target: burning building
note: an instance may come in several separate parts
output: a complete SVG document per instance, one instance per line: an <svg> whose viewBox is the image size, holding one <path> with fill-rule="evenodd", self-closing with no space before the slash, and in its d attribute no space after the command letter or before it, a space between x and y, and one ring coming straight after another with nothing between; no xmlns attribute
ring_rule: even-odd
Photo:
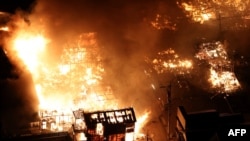
<svg viewBox="0 0 250 141"><path fill-rule="evenodd" d="M133 108L125 108L127 109L122 109L106 111L87 112L81 111L74 111L75 120L75 124L73 125L73 129L75 133L75 134L76 139L79 135L81 139L82 140L103 140L112 141L133 140L133 133L135 129L135 125L136 119L135 114Z"/></svg>
<svg viewBox="0 0 250 141"><path fill-rule="evenodd" d="M152 138L157 136L164 137L166 131L158 128L158 116L162 112L165 96L161 96L157 86L152 83L153 92L150 87L150 83L143 73L144 68L150 66L150 70L144 71L148 75L154 74L150 78L169 80L173 76L178 79L178 86L184 88L190 84L188 80L196 68L195 60L181 56L188 53L185 41L195 38L191 31L195 29L196 23L190 30L177 14L175 9L170 10L179 22L186 27L180 28L174 19L164 10L158 10L157 5L165 5L157 2L142 3L138 2L129 5L127 1L118 1L108 0L101 6L97 6L96 2L88 1L74 1L65 4L60 1L46 2L41 0L28 19L13 18L16 29L10 30L11 35L7 41L8 55L15 59L15 63L21 68L23 72L28 72L32 79L32 85L35 89L34 95L39 101L32 106L36 108L37 116L29 125L30 130L22 131L19 135L26 139L32 136L45 138L49 136L54 138L59 136L66 140L70 139L77 140L123 140L132 137L134 132L147 132ZM220 42L204 43L199 46L199 52L195 57L200 61L205 61L209 66L209 77L208 81L213 90L219 93L232 93L239 89L240 85L233 70L233 65L229 58L224 45ZM204 3L204 7L193 6L189 3L181 3L180 7L185 7L187 13L194 20L201 23L217 18L212 9L206 9L210 6ZM159 50L155 46L162 48L169 44L172 48L162 50L145 62L143 57L150 56L152 50ZM167 31L175 38L164 38L158 38L160 33ZM27 103L34 103L30 96L24 93L22 97L27 97ZM179 90L173 85L174 97L178 97ZM149 15L155 15L153 20L146 24ZM138 114L136 119L133 108L121 109L128 106L134 108ZM183 47L184 51L177 54L176 50ZM184 33L189 35L182 39L179 35ZM5 31L10 29L3 27L0 31ZM190 93L196 91L187 87ZM184 28L187 32L177 31ZM155 127L149 132L151 126ZM177 3L171 1L172 5ZM164 44L160 41L164 39ZM26 84L21 84L22 88ZM197 103L193 101L191 105ZM152 120L155 116L157 120ZM160 135L159 130L164 135ZM155 10L160 12L154 13Z"/></svg>
<svg viewBox="0 0 250 141"><path fill-rule="evenodd" d="M84 33L64 44L59 60L55 65L51 67L42 60L42 56L48 43L48 39L44 37L44 35L39 33L27 32L21 29L14 32L12 38L8 40L11 47L7 50L14 60L14 61L22 71L26 71L31 73L39 103L37 110L37 118L31 120L30 125L26 125L20 129L16 127L18 131L14 133L3 134L3 140L33 140L37 139L44 140L52 140L60 138L64 140L82 140L86 134L86 140L126 140L133 140L134 136L130 134L134 131L136 119L133 108L123 109L112 111L105 111L102 110L119 109L117 99L114 97L112 87L102 82L105 71L99 49L100 49L96 39L96 32ZM93 112L93 111L104 111L101 112Z"/></svg>
<svg viewBox="0 0 250 141"><path fill-rule="evenodd" d="M79 109L70 114L65 115L65 114L55 112L57 111L50 112L46 111L40 112L40 120L36 121L30 123L30 125L14 136L5 136L1 139L5 140L22 141L45 140L49 140L72 141L70 140L77 141L125 141L123 140L129 141L134 140L135 136L134 131L135 133L135 127L136 117L133 108L125 108L123 109L112 110L104 111L100 111L84 112L84 110Z"/></svg>
<svg viewBox="0 0 250 141"><path fill-rule="evenodd" d="M215 42L202 43L199 47L198 52L195 57L199 59L199 60L203 60L208 61L205 63L208 63L210 67L210 76L208 80L211 84L213 90L214 89L219 93L231 93L236 91L240 88L240 84L235 75L234 70L234 65L230 59L226 49L226 45L222 43L219 41Z"/></svg>

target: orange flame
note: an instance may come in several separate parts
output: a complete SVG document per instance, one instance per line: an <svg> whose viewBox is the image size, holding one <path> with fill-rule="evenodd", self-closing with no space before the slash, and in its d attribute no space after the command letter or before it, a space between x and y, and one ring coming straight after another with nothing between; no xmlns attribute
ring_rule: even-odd
<svg viewBox="0 0 250 141"><path fill-rule="evenodd" d="M234 73L227 71L223 71L219 72L215 71L212 67L210 70L210 76L209 80L214 88L219 88L223 89L220 91L227 92L231 92L236 90L240 87L240 83L239 82L235 76Z"/></svg>
<svg viewBox="0 0 250 141"><path fill-rule="evenodd" d="M48 41L43 35L37 34L34 35L29 33L24 32L20 32L15 38L14 42L13 43L14 49L18 56L23 62L27 68L33 75L33 77L36 77L38 68L38 67L43 64L40 64L41 61L39 57L41 54L45 49L46 45L48 42Z"/></svg>
<svg viewBox="0 0 250 141"><path fill-rule="evenodd" d="M92 111L110 109L116 109L120 106L114 97L112 89L110 86L106 86L101 82L103 78L104 69L102 66L101 58L99 55L97 42L96 42L94 33L82 34L75 44L75 42L70 40L70 46L65 46L62 54L61 55L61 61L56 65L52 67L48 67L47 63L43 58L46 54L46 50L48 39L43 34L39 34L30 28L22 27L16 31L12 39L13 54L18 56L25 66L31 73L34 82L37 96L39 100L39 109L38 113L44 124L41 128L45 129L49 128L47 125L53 118L53 122L49 130L58 131L68 130L72 125L73 114L72 111L78 109L83 109L86 111ZM136 131L140 131L149 115L149 111L138 120ZM82 133L79 138L85 138ZM95 56L96 60L92 58ZM101 126L100 129L100 134L101 132Z"/></svg>
<svg viewBox="0 0 250 141"><path fill-rule="evenodd" d="M0 31L9 31L9 27L5 26L4 27L0 27Z"/></svg>
<svg viewBox="0 0 250 141"><path fill-rule="evenodd" d="M210 9L206 7L203 6L205 5L199 5L197 6L183 2L183 3L180 4L180 7L184 9L187 13L187 16L192 18L192 20L196 22L200 22L202 24L206 21L211 20L209 19L215 18L215 16L216 14Z"/></svg>

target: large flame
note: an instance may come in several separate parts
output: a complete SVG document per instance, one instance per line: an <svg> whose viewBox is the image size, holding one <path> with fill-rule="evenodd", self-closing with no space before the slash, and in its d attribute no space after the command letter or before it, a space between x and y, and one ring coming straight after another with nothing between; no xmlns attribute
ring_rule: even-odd
<svg viewBox="0 0 250 141"><path fill-rule="evenodd" d="M149 116L151 113L150 111L146 111L148 112L144 112L144 114L138 118L136 124L135 133L137 133L137 134L142 132L144 125L147 123Z"/></svg>
<svg viewBox="0 0 250 141"><path fill-rule="evenodd" d="M35 74L38 69L39 65L42 65L38 63L42 60L39 60L39 56L44 50L46 46L47 42L46 38L42 35L38 34L32 35L32 33L22 32L20 34L19 32L14 42L14 48L18 55L22 60L28 69L28 70L32 72L32 74Z"/></svg>
<svg viewBox="0 0 250 141"><path fill-rule="evenodd" d="M70 129L74 121L73 120L74 115L72 111L80 109L84 109L86 111L107 110L120 108L118 100L114 98L112 87L103 83L103 77L105 70L103 66L98 43L96 39L96 33L91 32L89 33L84 33L67 42L62 48L62 52L60 55L60 61L53 66L49 65L50 61L54 61L47 57L48 53L47 48L51 48L49 42L53 40L46 38L46 35L34 30L34 26L32 29L28 26L24 26L16 29L10 41L12 49L12 54L17 56L18 59L20 59L19 63L23 64L23 68L30 72L33 78L34 85L39 102L39 116L41 120L41 129L55 131L66 131ZM148 113L137 123L136 127L141 129L148 116ZM81 139L85 138L84 134L80 134L77 138ZM139 129L135 130L139 132Z"/></svg>

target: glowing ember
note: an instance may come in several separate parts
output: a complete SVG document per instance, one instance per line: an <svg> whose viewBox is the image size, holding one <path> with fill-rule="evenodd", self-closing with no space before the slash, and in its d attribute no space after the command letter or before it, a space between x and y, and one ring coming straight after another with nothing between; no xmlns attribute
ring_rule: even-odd
<svg viewBox="0 0 250 141"><path fill-rule="evenodd" d="M159 52L157 58L153 59L153 61L147 60L146 61L152 65L155 71L159 74L168 72L172 72L176 74L185 74L190 73L190 72L193 68L192 61L187 59L181 59L178 54L176 54L174 50L170 48L171 49L164 50L166 51Z"/></svg>
<svg viewBox="0 0 250 141"><path fill-rule="evenodd" d="M248 8L250 5L250 0L214 0L210 1L206 0L192 0L192 2L182 2L184 1L177 2L177 3L181 9L182 8L185 12L187 17L191 19L192 21L201 23L201 24L212 19L217 19L220 23L220 28L233 30L237 30L249 28L249 21L247 21L249 16L249 12Z"/></svg>
<svg viewBox="0 0 250 141"><path fill-rule="evenodd" d="M248 8L250 4L250 0L213 0L211 1L219 6L225 6L229 7L234 8L238 11L243 11L248 9L246 8Z"/></svg>
<svg viewBox="0 0 250 141"><path fill-rule="evenodd" d="M199 47L199 51L196 55L195 57L201 60L206 60L210 66L210 76L209 81L214 89L215 89L220 93L230 93L235 91L240 88L240 84L237 79L234 73L232 68L233 66L230 61L225 48L225 45L218 41L219 42L206 43L202 43Z"/></svg>
<svg viewBox="0 0 250 141"><path fill-rule="evenodd" d="M164 29L172 30L176 30L176 24L172 23L170 19L171 18L169 18L165 15L163 15L157 14L154 20L150 22L152 23L151 24L154 28L159 30Z"/></svg>

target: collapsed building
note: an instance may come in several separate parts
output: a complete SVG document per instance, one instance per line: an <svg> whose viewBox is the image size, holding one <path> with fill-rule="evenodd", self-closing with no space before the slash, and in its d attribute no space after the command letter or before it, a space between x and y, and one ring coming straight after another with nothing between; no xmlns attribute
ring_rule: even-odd
<svg viewBox="0 0 250 141"><path fill-rule="evenodd" d="M43 111L41 117L38 121L31 122L30 125L15 135L8 136L2 137L3 140L24 141L34 141L32 140L47 141L80 141L122 141L129 140L127 141L133 140L136 118L135 114L134 109L130 107L130 108L119 109L115 110L100 111L88 112L84 112L84 110L79 110L73 111L72 115L67 115L56 113L56 111L50 112Z"/></svg>
<svg viewBox="0 0 250 141"><path fill-rule="evenodd" d="M120 141L125 140L126 137L130 135L127 134L134 132L135 125L136 119L135 114L133 108L125 108L127 109L122 109L116 110L106 111L88 112L86 113L82 111L74 111L75 121L74 128L73 128L75 135L76 136L80 134L85 134L86 138L87 140L87 138L91 140L103 140L114 141L112 140ZM85 124L82 124L81 121L85 121Z"/></svg>

